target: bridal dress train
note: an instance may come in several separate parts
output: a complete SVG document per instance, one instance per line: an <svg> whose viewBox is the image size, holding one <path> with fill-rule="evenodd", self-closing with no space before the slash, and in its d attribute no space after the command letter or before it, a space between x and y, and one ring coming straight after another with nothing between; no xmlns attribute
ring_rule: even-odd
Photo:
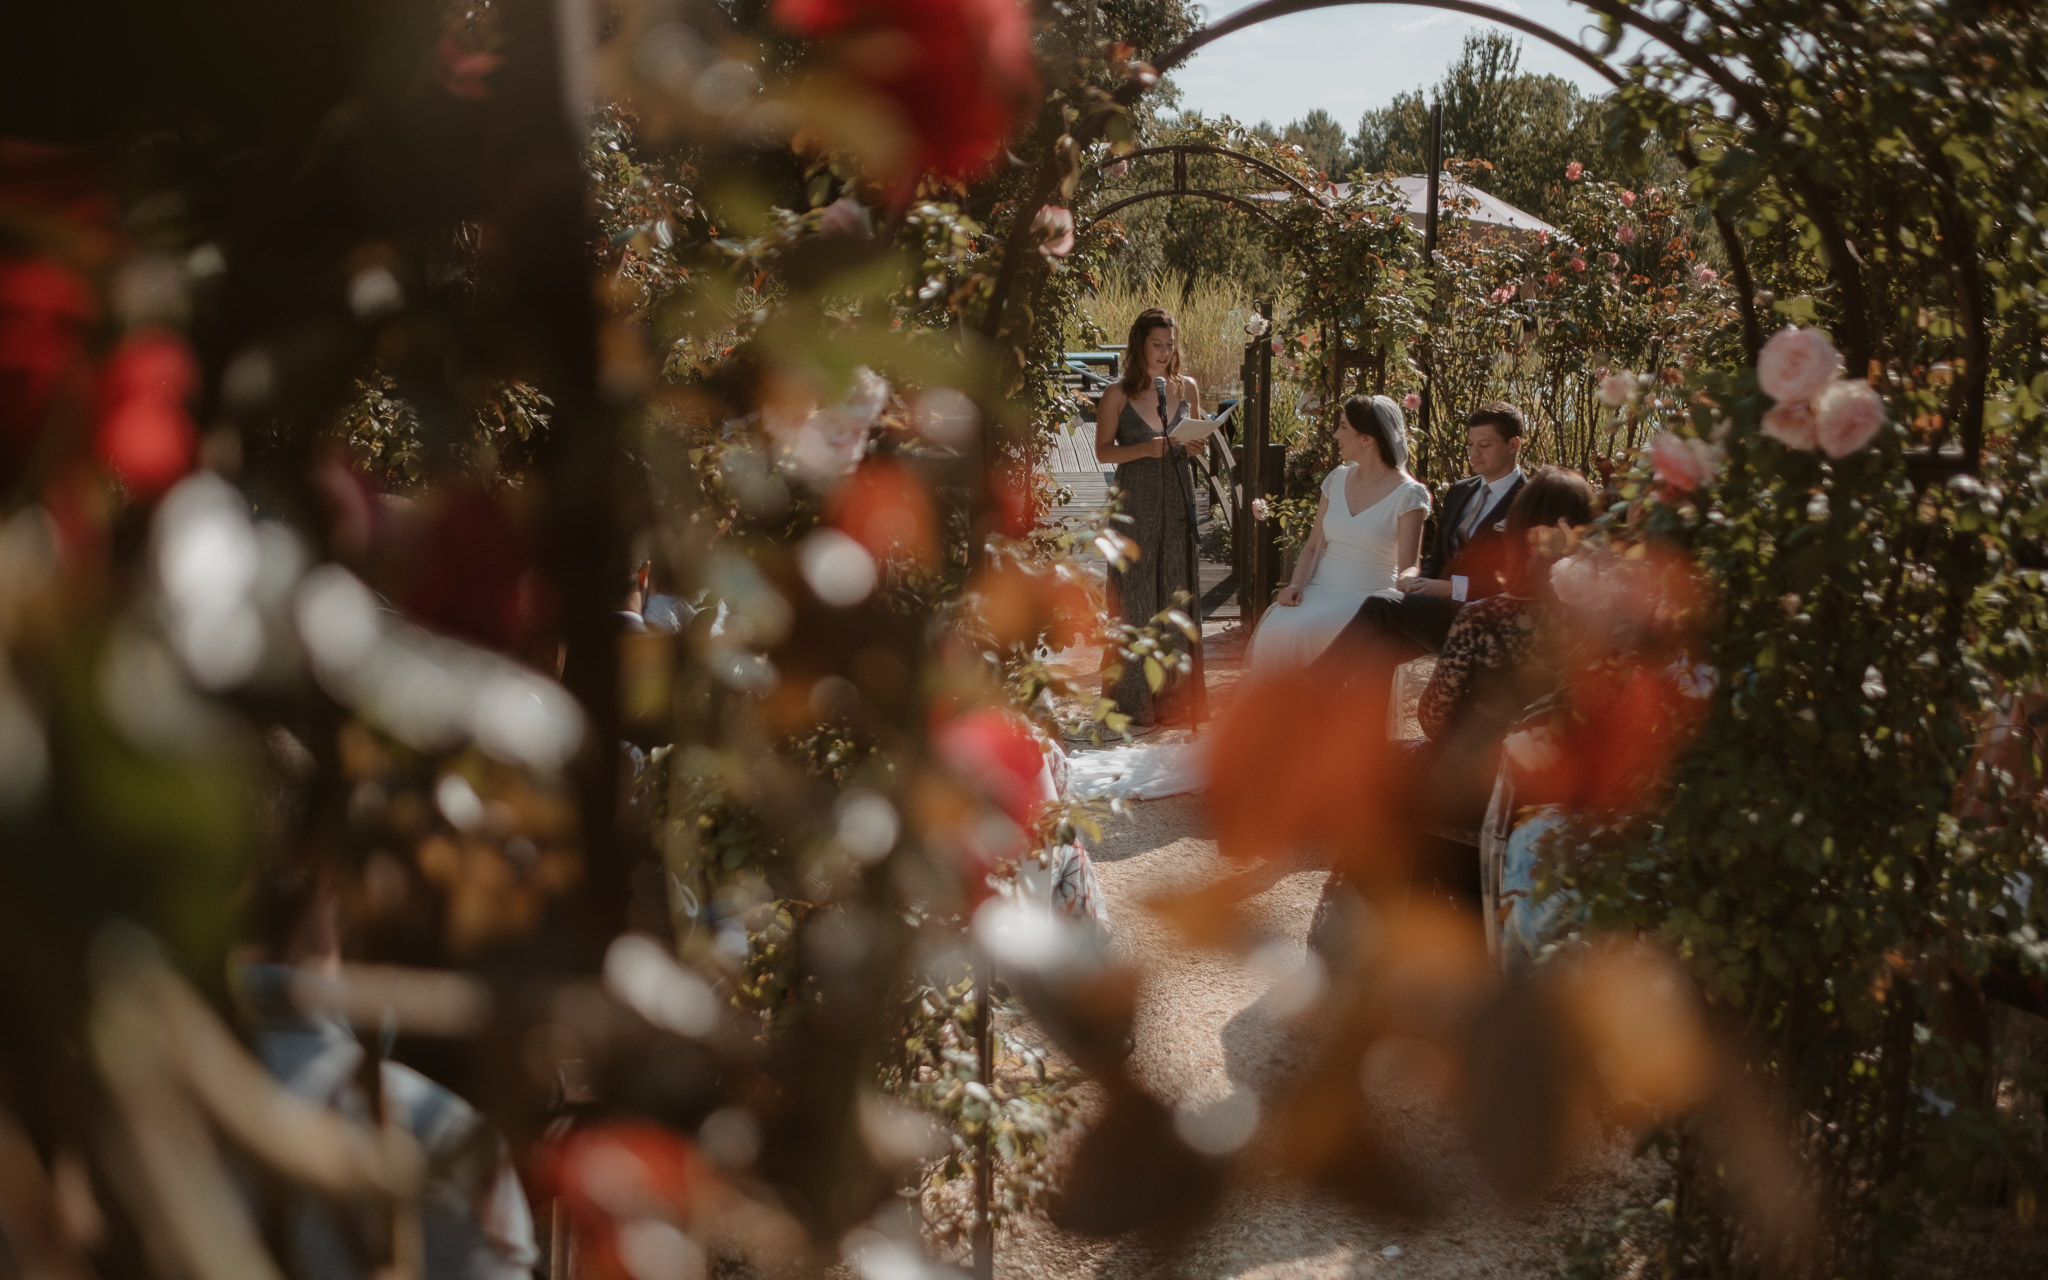
<svg viewBox="0 0 2048 1280"><path fill-rule="evenodd" d="M1426 486L1406 478L1385 496L1354 515L1349 509L1344 490L1352 463L1334 468L1321 486L1327 504L1321 527L1326 545L1297 606L1271 606L1263 616L1249 647L1248 661L1252 677L1300 668L1317 659L1372 594L1398 599L1397 531L1400 518L1410 511L1427 511L1432 503Z"/></svg>
<svg viewBox="0 0 2048 1280"><path fill-rule="evenodd" d="M1305 666L1322 653L1372 593L1397 594L1397 534L1400 517L1410 511L1430 509L1429 490L1417 480L1405 479L1381 500L1354 514L1349 509L1343 494L1350 464L1334 469L1321 486L1329 504L1322 523L1326 547L1297 606L1273 606L1265 612L1248 649L1249 678L1240 696L1258 696L1249 684L1259 677ZM1071 756L1068 793L1078 798L1112 796L1143 801L1201 790L1207 783L1202 744L1182 735L1167 739Z"/></svg>

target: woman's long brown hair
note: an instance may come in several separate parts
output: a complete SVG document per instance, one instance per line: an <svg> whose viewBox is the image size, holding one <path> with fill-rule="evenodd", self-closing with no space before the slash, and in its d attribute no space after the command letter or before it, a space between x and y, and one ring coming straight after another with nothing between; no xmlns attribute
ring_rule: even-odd
<svg viewBox="0 0 2048 1280"><path fill-rule="evenodd" d="M1516 496L1506 516L1507 588L1512 595L1530 597L1546 584L1551 558L1536 555L1529 544L1532 532L1552 528L1561 518L1576 530L1592 523L1597 499L1592 485L1580 472L1555 465L1542 467L1526 482Z"/></svg>
<svg viewBox="0 0 2048 1280"><path fill-rule="evenodd" d="M1151 382L1145 368L1144 347L1150 334L1154 329L1165 328L1174 331L1176 338L1173 356L1166 373L1170 381L1179 378L1181 365L1177 339L1177 323L1169 312L1158 308L1142 311L1134 321L1129 332L1121 385L1128 395L1135 395L1147 389Z"/></svg>

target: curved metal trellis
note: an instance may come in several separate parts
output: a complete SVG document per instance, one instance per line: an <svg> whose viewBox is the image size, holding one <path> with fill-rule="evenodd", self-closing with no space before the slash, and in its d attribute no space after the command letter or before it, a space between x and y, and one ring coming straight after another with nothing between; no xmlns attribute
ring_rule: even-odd
<svg viewBox="0 0 2048 1280"><path fill-rule="evenodd" d="M1598 55L1568 38L1518 14L1468 0L1265 0L1193 33L1153 62L1154 69L1162 76L1201 49L1223 37L1273 19L1313 10L1356 4L1402 3L1462 13L1507 26L1551 45L1581 61L1617 87L1626 80ZM1032 224L1038 211L1051 201L1062 179L1057 164L1049 157L1037 185L1013 223L982 324L983 331L992 338L1003 326L1008 298L1029 245ZM1113 104L1099 108L1069 130L1074 142L1084 147L1100 136L1110 117L1137 100L1159 77L1132 78L1115 92ZM1251 157L1242 157L1306 194L1308 189L1290 176ZM1603 14L1613 7L1628 15L1627 6L1612 6L1597 0L1586 0L1587 7ZM1177 191L1163 194L1198 194L1199 198L1214 198L1226 194ZM1621 19L1624 23L1641 29L1642 23Z"/></svg>
<svg viewBox="0 0 2048 1280"><path fill-rule="evenodd" d="M1960 470L1975 471L1981 460L1990 302L1987 280L1976 262L1977 240L1953 195L1954 178L1937 150L1925 158L1944 186L1936 192L1953 246L1951 264L1958 277L1968 373L1959 383L1952 419L1961 445ZM1398 3L1459 13L1510 28L1561 50L1618 87L1627 80L1597 52L1526 17L1471 0L1264 0L1199 30L1153 61L1153 69L1162 76L1214 41L1279 17L1351 5ZM1868 317L1865 271L1829 193L1812 173L1795 166L1781 178L1820 237L1831 281L1841 292L1845 363L1860 368L1877 345ZM1681 25L1644 13L1628 0L1575 0L1584 9L1608 22L1610 31L1626 29L1659 44L1716 88L1753 127L1768 131L1777 125L1771 104L1757 84L1717 59ZM1053 196L1061 179L1056 166L1046 165L1028 211L1013 228L982 327L992 337L1005 323L1006 303L1028 246L1031 216ZM1747 344L1753 352L1761 335L1741 241L1729 219L1717 207L1714 222L1745 292L1738 299ZM1140 98L1158 79L1133 77L1117 90L1112 103L1095 111L1071 131L1082 146L1100 136L1110 117Z"/></svg>
<svg viewBox="0 0 2048 1280"><path fill-rule="evenodd" d="M1121 210L1151 200L1186 196L1234 206L1271 226L1275 220L1270 213L1240 194L1189 186L1187 162L1190 156L1209 156L1224 159L1285 186L1303 198L1320 205L1321 199L1310 187L1282 169L1247 153L1211 144L1187 143L1151 147L1104 159L1095 166L1099 170L1113 165L1169 155L1173 160L1172 186L1150 189L1125 196L1096 211L1076 232L1083 234Z"/></svg>
<svg viewBox="0 0 2048 1280"><path fill-rule="evenodd" d="M1229 205L1249 214L1268 224L1275 222L1272 215L1243 197L1215 190L1192 188L1163 188L1141 192L1122 198L1103 208L1076 230L1078 234L1084 234L1117 212L1134 205L1158 199L1181 197L1200 198Z"/></svg>

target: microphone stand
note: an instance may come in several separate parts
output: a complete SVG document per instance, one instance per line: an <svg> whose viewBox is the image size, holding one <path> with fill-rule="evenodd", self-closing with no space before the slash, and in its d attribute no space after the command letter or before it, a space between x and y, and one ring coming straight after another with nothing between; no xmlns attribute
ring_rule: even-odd
<svg viewBox="0 0 2048 1280"><path fill-rule="evenodd" d="M1200 584L1194 491L1190 460L1177 442L1172 441L1164 377L1155 379L1159 417L1166 442L1166 452L1162 457L1176 476L1183 493L1187 525L1187 535L1184 541L1185 570L1190 592L1190 614L1198 631L1191 656L1191 728L1198 733L1200 723L1206 719L1206 682L1200 634L1202 619L1202 593Z"/></svg>

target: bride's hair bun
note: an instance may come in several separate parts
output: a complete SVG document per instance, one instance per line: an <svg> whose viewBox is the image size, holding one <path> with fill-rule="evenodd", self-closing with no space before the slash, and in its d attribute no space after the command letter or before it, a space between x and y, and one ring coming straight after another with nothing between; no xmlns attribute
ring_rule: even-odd
<svg viewBox="0 0 2048 1280"><path fill-rule="evenodd" d="M1405 467L1407 457L1405 420L1399 405L1386 395L1349 397L1342 406L1344 419L1354 432L1374 439L1384 464L1394 468Z"/></svg>

